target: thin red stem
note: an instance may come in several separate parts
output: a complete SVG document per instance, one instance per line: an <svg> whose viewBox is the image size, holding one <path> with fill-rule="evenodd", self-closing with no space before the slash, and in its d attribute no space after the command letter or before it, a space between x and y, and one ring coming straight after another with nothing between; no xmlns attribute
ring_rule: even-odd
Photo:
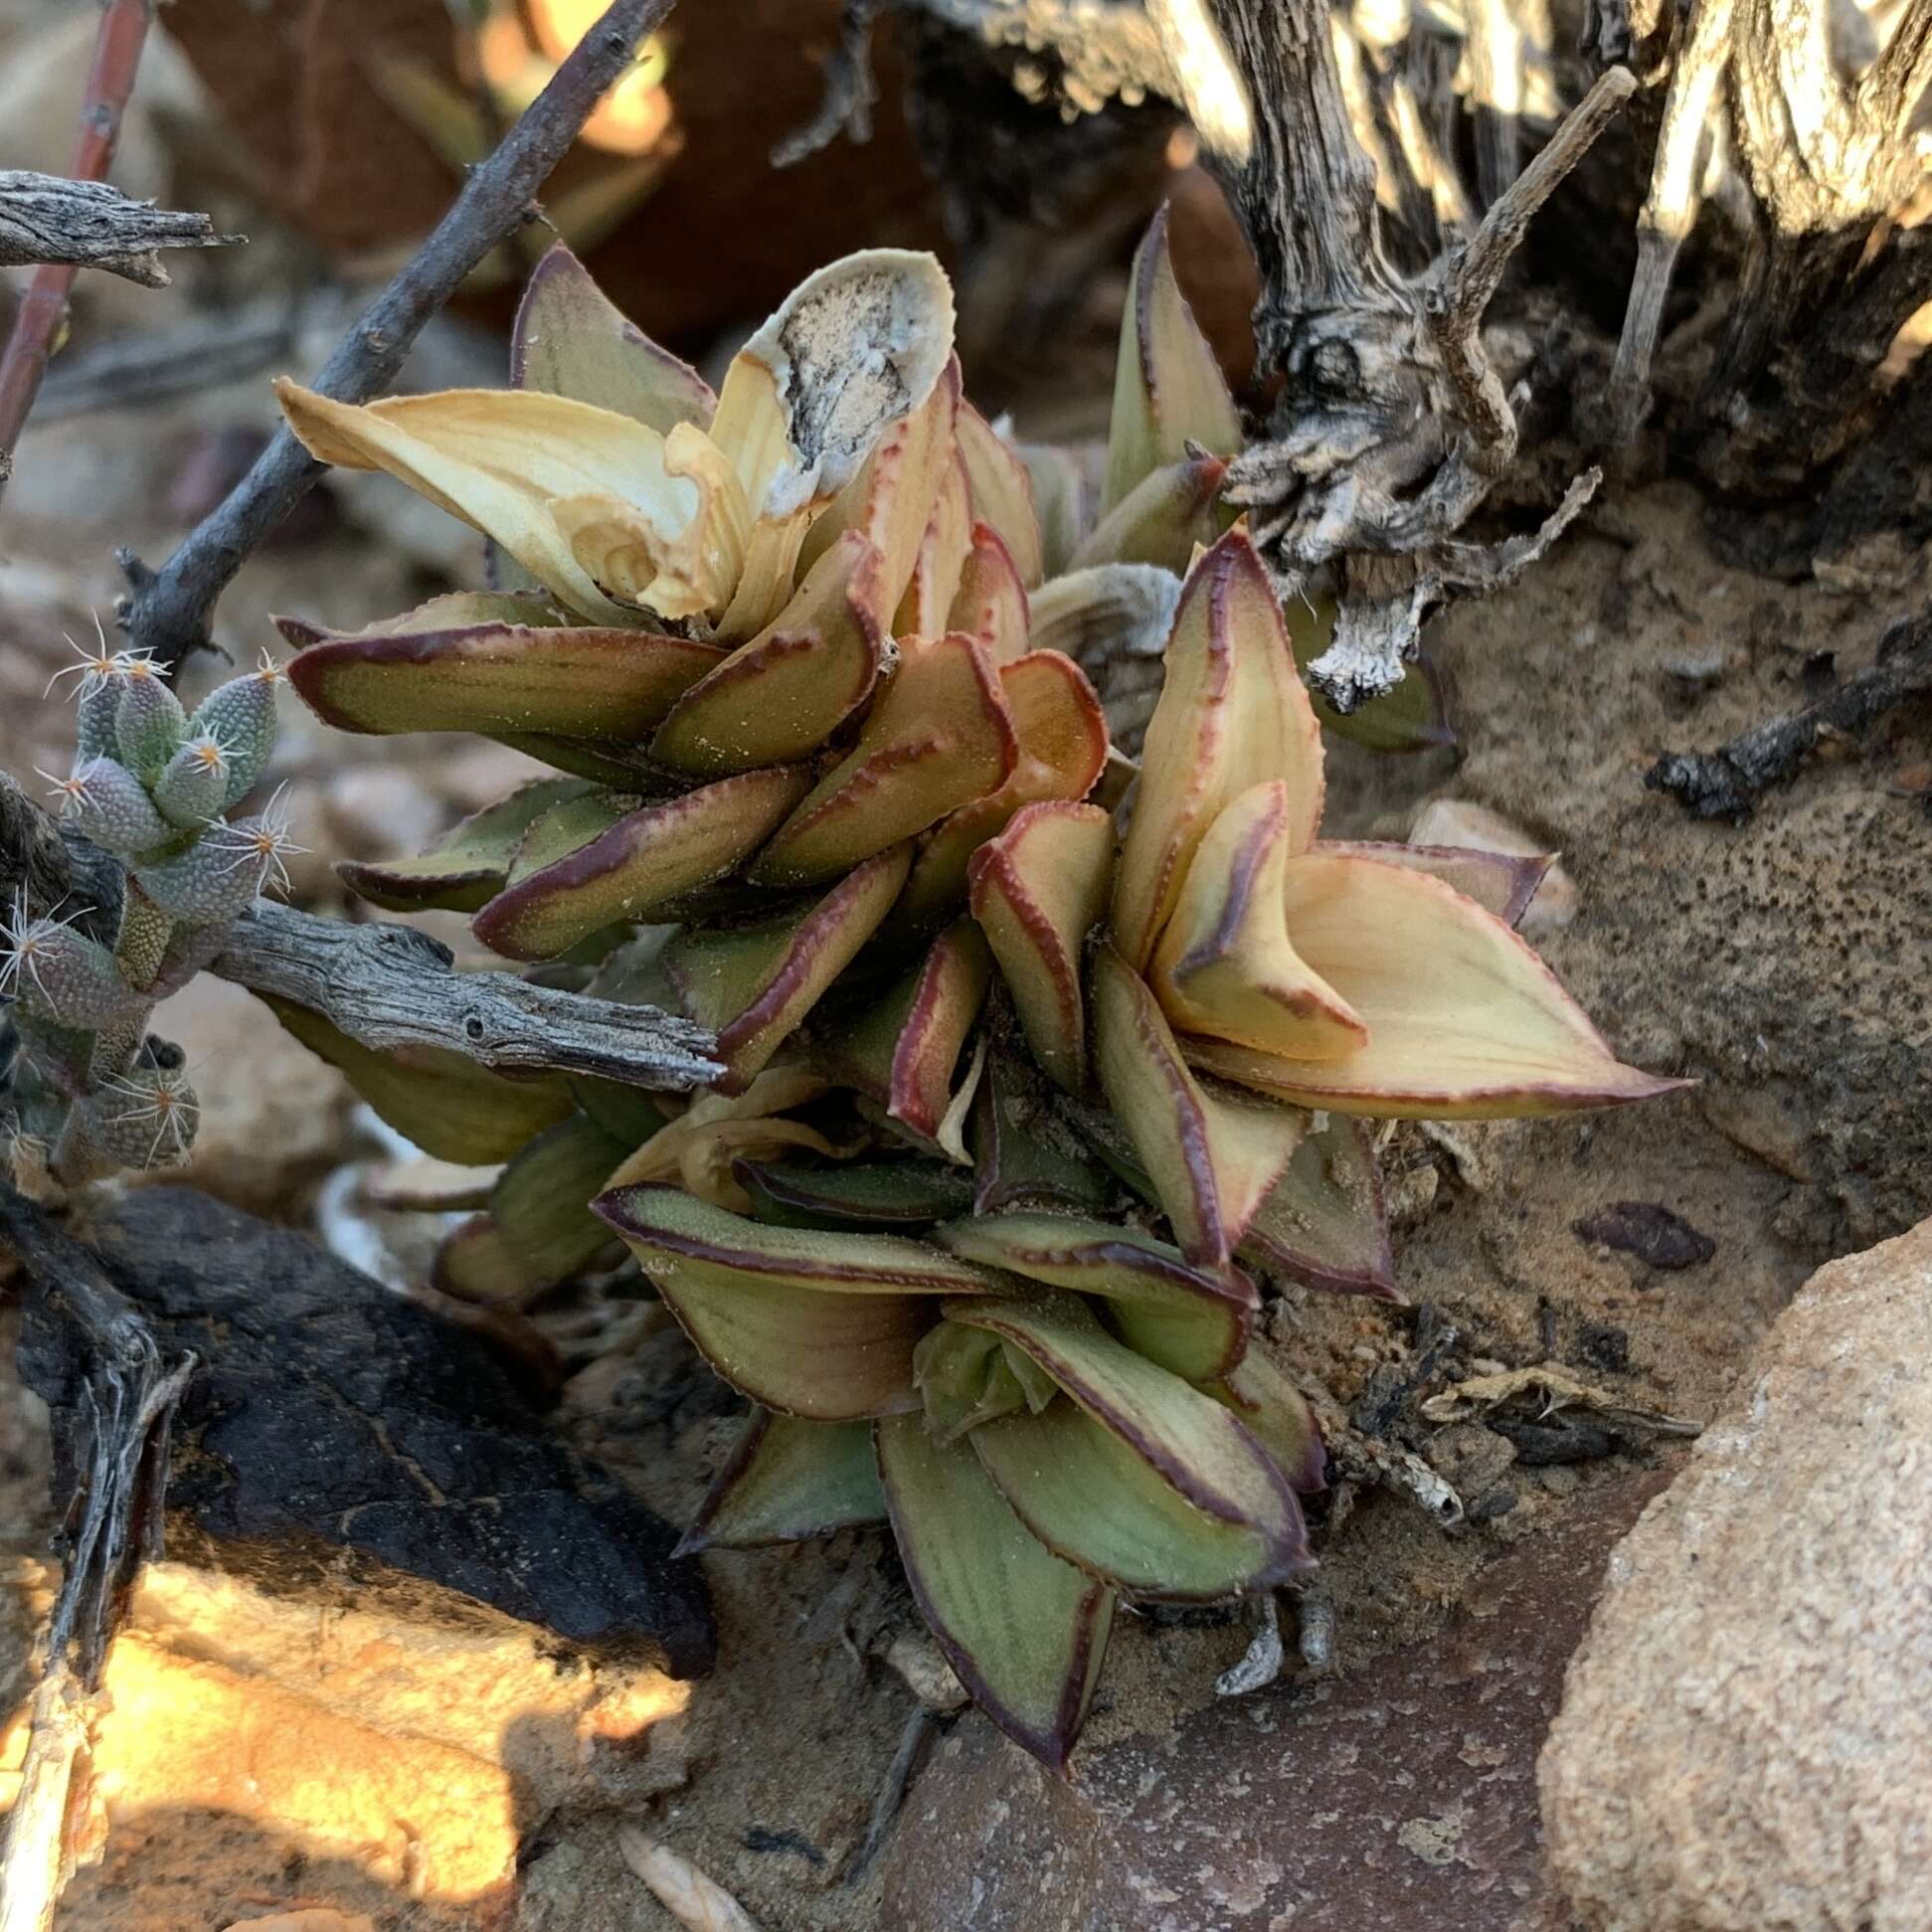
<svg viewBox="0 0 1932 1932"><path fill-rule="evenodd" d="M104 181L111 164L153 15L155 0L105 0L86 88L71 174L75 180ZM78 269L73 263L40 266L18 308L6 349L0 356L0 489L4 489L14 449L43 382Z"/></svg>

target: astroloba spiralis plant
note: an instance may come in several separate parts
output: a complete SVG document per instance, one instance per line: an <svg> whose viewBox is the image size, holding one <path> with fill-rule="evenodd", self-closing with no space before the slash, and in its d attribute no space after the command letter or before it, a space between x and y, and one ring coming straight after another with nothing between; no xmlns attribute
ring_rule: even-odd
<svg viewBox="0 0 1932 1932"><path fill-rule="evenodd" d="M1305 1401L1255 1340L1263 1283L1393 1292L1366 1119L1549 1114L1645 1099L1671 1085L1624 1066L1512 929L1541 867L1499 855L1321 840L1322 743L1277 601L1244 527L1225 527L1216 486L1242 426L1154 234L1136 264L1100 520L1083 535L1052 457L1018 451L961 399L948 283L928 257L865 253L812 276L733 360L719 394L632 330L562 252L539 267L515 333L515 387L344 406L284 385L287 419L318 457L391 472L486 533L520 588L446 599L353 636L290 622L293 686L325 720L362 732L473 729L557 768L421 855L345 872L379 906L462 908L494 951L600 996L675 1007L716 1032L716 1078L685 1104L593 1080L439 1082L293 1020L423 1145L507 1162L487 1210L444 1243L444 1287L512 1302L595 1264L615 1234L712 1367L755 1406L686 1545L752 1545L886 1520L940 1646L993 1719L1050 1764L1065 1760L1100 1670L1116 1600L1197 1603L1271 1589L1311 1566L1299 1495L1320 1487L1325 1453ZM1070 646L1155 624L1165 673L1134 789Z"/></svg>
<svg viewBox="0 0 1932 1932"><path fill-rule="evenodd" d="M103 638L71 667L79 709L76 760L69 777L49 780L63 816L120 868L119 907L34 910L23 884L6 920L0 990L10 996L14 1044L5 1132L10 1170L24 1188L75 1187L122 1169L149 1169L185 1161L199 1125L199 1105L178 1048L145 1032L153 1007L216 959L235 921L270 883L286 884L284 856L293 849L277 800L258 815L229 816L256 787L273 749L279 668L264 654L262 668L222 683L189 715L146 653L110 650ZM108 926L111 944L77 929L82 919Z"/></svg>

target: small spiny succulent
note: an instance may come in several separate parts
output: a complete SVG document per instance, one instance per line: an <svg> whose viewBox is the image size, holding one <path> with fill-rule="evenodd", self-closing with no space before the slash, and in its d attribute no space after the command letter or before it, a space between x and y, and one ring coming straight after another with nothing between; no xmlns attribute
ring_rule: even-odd
<svg viewBox="0 0 1932 1932"><path fill-rule="evenodd" d="M85 911L33 910L23 887L5 921L0 990L10 997L18 1047L10 1080L10 1154L21 1184L75 1186L115 1171L179 1164L192 1148L200 1108L175 1050L145 1034L151 1009L217 956L229 928L269 883L286 883L281 857L292 848L277 800L260 816L227 817L258 783L273 749L275 692L283 674L265 652L259 669L222 683L190 716L146 653L110 650L103 635L56 678L74 675L79 714L76 764L66 778L43 774L62 816L124 868L119 928L111 947L75 929Z"/></svg>
<svg viewBox="0 0 1932 1932"><path fill-rule="evenodd" d="M289 422L320 458L390 471L479 527L521 574L516 590L448 599L351 636L288 620L294 686L324 719L357 731L476 730L534 753L561 773L474 816L424 855L344 870L378 905L463 909L486 945L606 998L672 1006L715 1030L718 1075L686 1103L587 1078L513 1083L458 1066L402 1068L290 1015L397 1126L447 1158L508 1161L487 1209L444 1243L442 1285L480 1300L518 1300L589 1267L619 1237L709 1363L756 1406L686 1544L757 1544L884 1520L940 1645L996 1722L1055 1765L1077 1738L1118 1601L1218 1601L1294 1581L1311 1566L1299 1496L1320 1486L1325 1454L1307 1404L1256 1339L1264 1283L1394 1293L1367 1119L1552 1113L1644 1099L1672 1085L1623 1066L1512 928L1542 868L1488 854L1321 840L1322 739L1286 618L1248 535L1216 501L1242 423L1177 287L1158 226L1137 259L1103 498L1090 530L1052 453L1018 451L962 399L946 281L927 257L861 254L812 276L746 345L717 396L622 320L562 251L539 267L517 326L513 387L348 407L283 386ZM1139 776L1114 750L1083 669L1130 652L1155 665Z"/></svg>

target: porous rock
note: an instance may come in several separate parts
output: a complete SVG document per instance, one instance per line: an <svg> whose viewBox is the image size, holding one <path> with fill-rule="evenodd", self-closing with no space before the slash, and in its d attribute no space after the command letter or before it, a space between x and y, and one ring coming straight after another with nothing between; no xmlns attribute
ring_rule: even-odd
<svg viewBox="0 0 1932 1932"><path fill-rule="evenodd" d="M1542 1866L1531 1769L1606 1555L1663 1480L1650 1472L1603 1489L1560 1529L1512 1552L1483 1572L1460 1615L1438 1639L1385 1654L1348 1677L1288 1677L1269 1690L1190 1711L1166 1738L1138 1735L1080 1748L1065 1779L1053 1777L976 1715L961 1721L912 1790L889 1854L882 1932L1548 1932L1552 1904Z"/></svg>
<svg viewBox="0 0 1932 1932"><path fill-rule="evenodd" d="M1553 1864L1588 1932L1902 1932L1932 1924L1932 1814L1925 1797L1932 1758L1932 1539L1924 1500L1932 1454L1932 1220L1908 1233L1821 1269L1771 1330L1731 1410L1702 1436L1686 1471L1619 1546L1589 1635L1573 1663L1538 1776Z"/></svg>

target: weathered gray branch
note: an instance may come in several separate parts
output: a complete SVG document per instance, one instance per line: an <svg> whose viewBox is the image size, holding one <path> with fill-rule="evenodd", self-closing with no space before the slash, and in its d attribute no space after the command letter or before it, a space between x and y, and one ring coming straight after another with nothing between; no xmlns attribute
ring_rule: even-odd
<svg viewBox="0 0 1932 1932"><path fill-rule="evenodd" d="M162 249L220 247L242 239L218 235L207 215L159 209L151 202L132 199L106 183L75 180L26 170L0 170L0 266L62 264L95 267L150 287L168 286L169 276L157 254Z"/></svg>
<svg viewBox="0 0 1932 1932"><path fill-rule="evenodd" d="M705 1029L663 1012L536 984L502 971L457 972L447 948L416 929L388 923L353 925L264 902L240 921L211 970L253 991L292 1002L324 1018L354 1041L379 1053L429 1047L456 1053L501 1072L573 1072L662 1091L688 1091L723 1071L709 1055L714 1039Z"/></svg>
<svg viewBox="0 0 1932 1932"><path fill-rule="evenodd" d="M1750 816L1755 798L1767 789L1792 779L1823 741L1863 731L1897 704L1932 692L1932 614L1891 623L1880 640L1876 662L1819 702L1793 714L1763 722L1711 753L1670 754L1661 758L1645 776L1646 788L1674 795L1694 816L1740 821Z"/></svg>
<svg viewBox="0 0 1932 1932"><path fill-rule="evenodd" d="M59 1544L64 1574L45 1638L22 1783L0 1848L0 1932L46 1932L72 1856L69 1815L74 1784L85 1774L101 1666L143 1562L159 1556L170 1418L192 1371L194 1358L165 1359L146 1323L107 1278L94 1256L11 1187L0 1181L0 1242L19 1259L42 1319L72 1331L68 1351L80 1369L74 1407L81 1420L58 1460L56 1484L68 1491Z"/></svg>

